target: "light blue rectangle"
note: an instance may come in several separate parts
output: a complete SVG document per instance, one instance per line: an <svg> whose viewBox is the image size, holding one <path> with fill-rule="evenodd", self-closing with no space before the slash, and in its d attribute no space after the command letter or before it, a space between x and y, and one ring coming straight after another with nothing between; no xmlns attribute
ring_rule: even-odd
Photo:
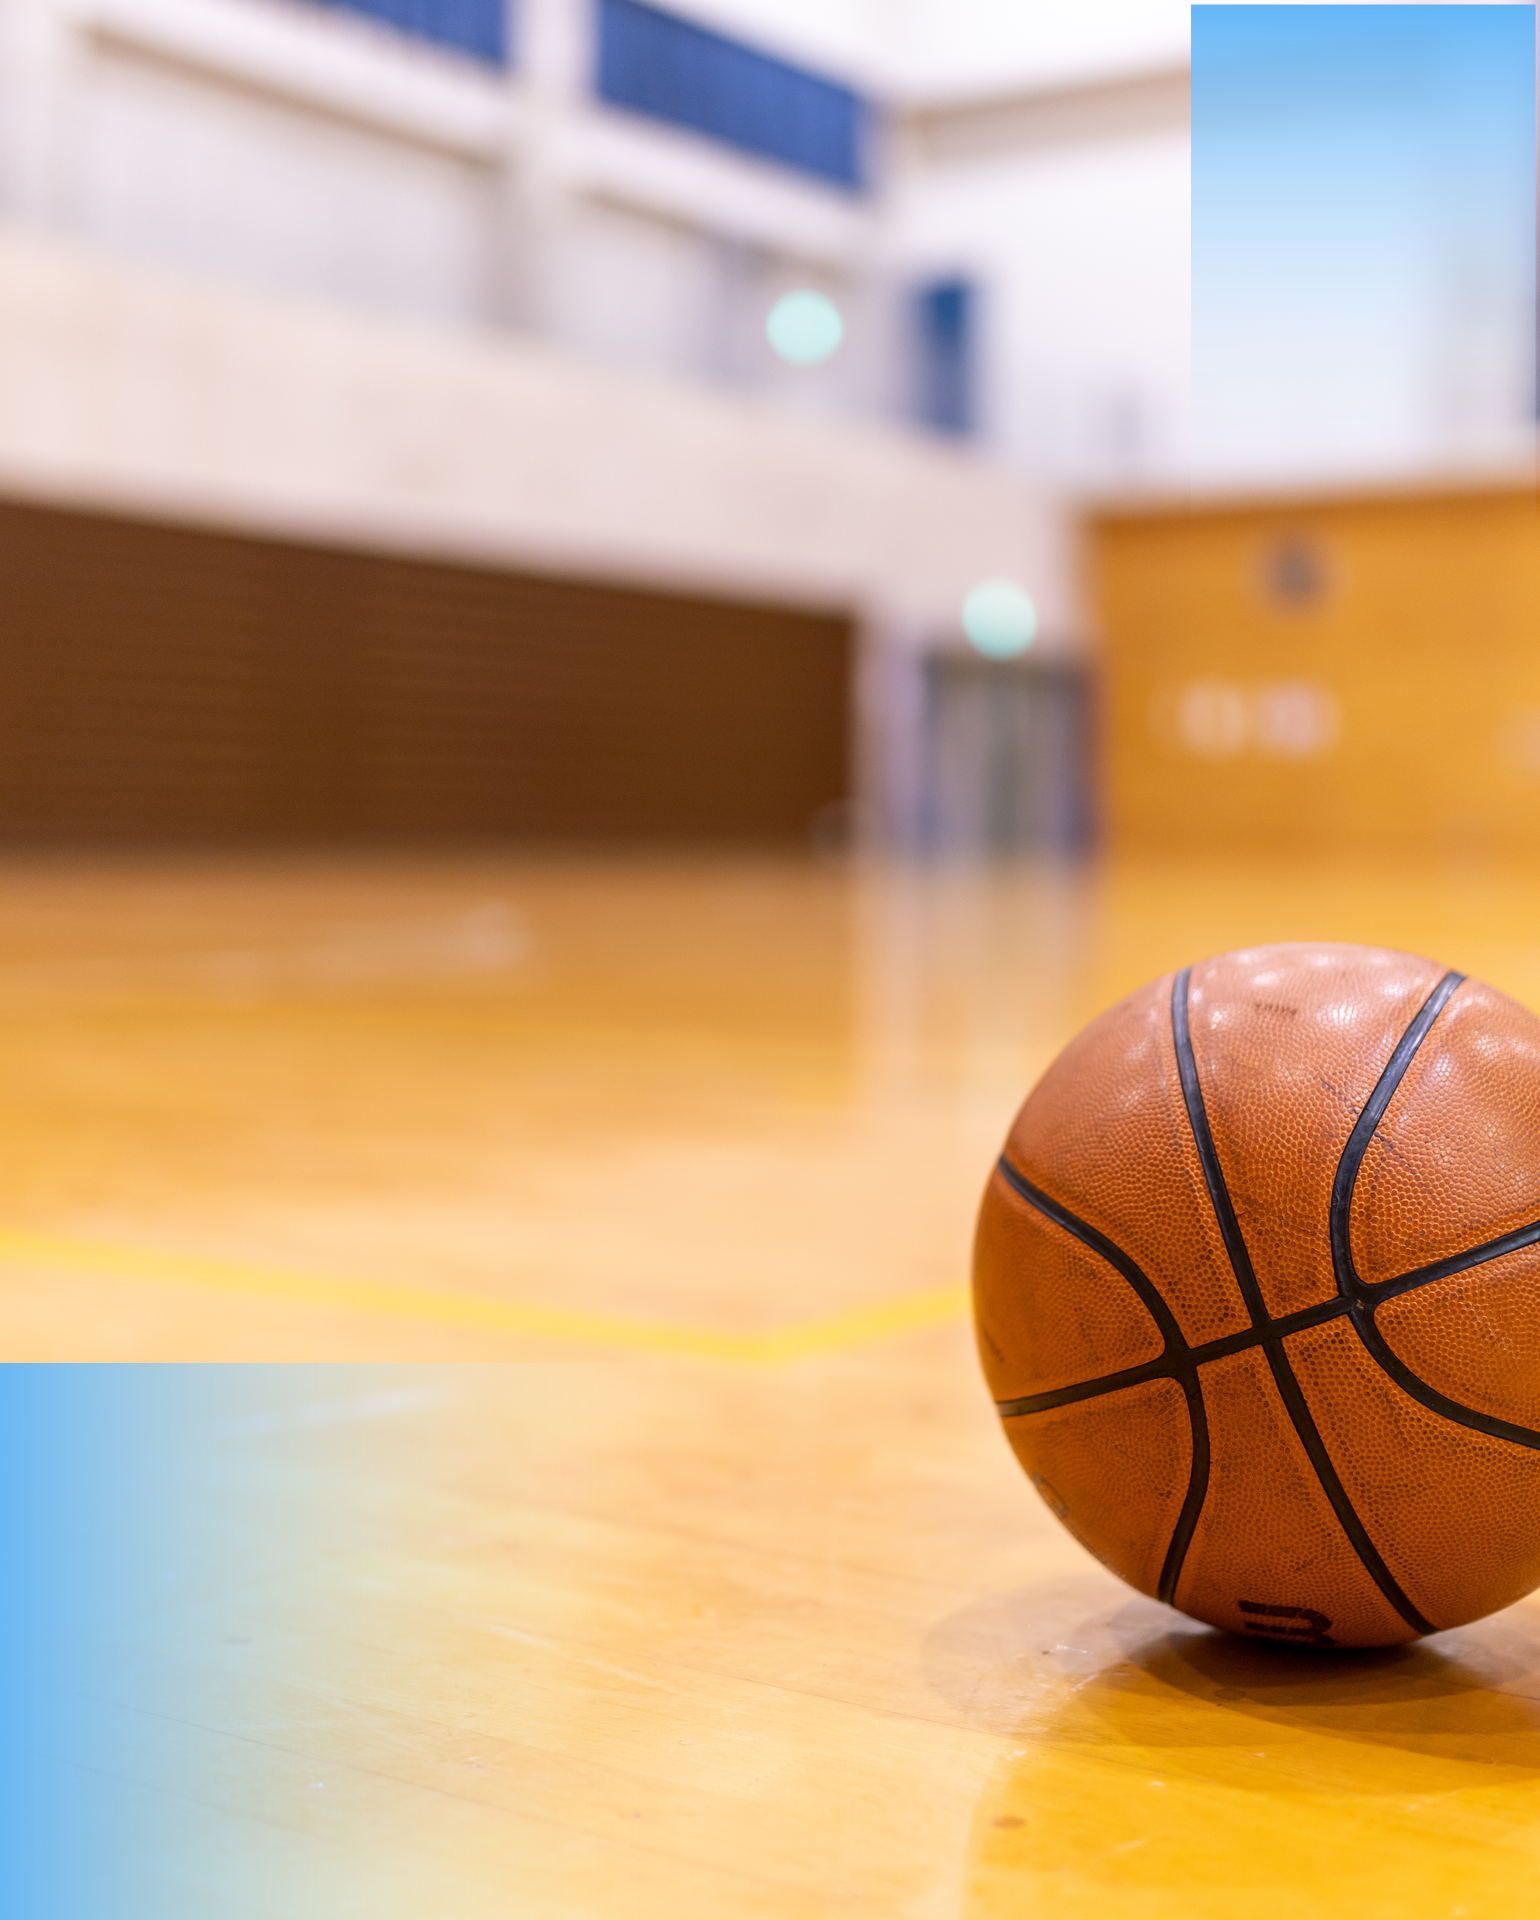
<svg viewBox="0 0 1540 1920"><path fill-rule="evenodd" d="M318 1795L301 1725L278 1703L282 1638L298 1633L309 1650L303 1686L331 1695L324 1664L335 1641L325 1570L347 1554L360 1507L353 1481L337 1474L338 1439L415 1409L424 1395L411 1370L290 1366L11 1366L0 1369L0 1497L6 1553L0 1587L0 1697L6 1704L0 1783L1 1911L33 1920L334 1920L343 1887L369 1882L370 1862L352 1856Z"/></svg>
<svg viewBox="0 0 1540 1920"><path fill-rule="evenodd" d="M182 1708L176 1666L163 1657L174 1643L176 1615L197 1588L213 1538L204 1527L194 1468L202 1382L198 1371L165 1367L11 1366L0 1372L0 1472L6 1553L0 1596L0 1640L7 1733L0 1803L10 1911L38 1920L166 1920L181 1913L163 1760L149 1729L125 1742L122 1722L152 1669L158 1708L173 1718Z"/></svg>
<svg viewBox="0 0 1540 1920"><path fill-rule="evenodd" d="M1535 393L1535 12L1532 6L1201 6L1193 7L1193 332L1195 434L1201 463L1236 469L1406 469L1492 456L1533 417Z"/></svg>

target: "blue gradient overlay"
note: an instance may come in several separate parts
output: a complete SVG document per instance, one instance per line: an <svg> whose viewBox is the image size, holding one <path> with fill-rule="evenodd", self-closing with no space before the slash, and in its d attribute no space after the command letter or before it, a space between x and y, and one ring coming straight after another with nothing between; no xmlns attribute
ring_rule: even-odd
<svg viewBox="0 0 1540 1920"><path fill-rule="evenodd" d="M1221 464L1401 466L1492 436L1494 422L1533 416L1535 357L1535 9L1531 6L1199 6L1193 7L1193 335L1196 437Z"/></svg>
<svg viewBox="0 0 1540 1920"><path fill-rule="evenodd" d="M410 1425L449 1391L411 1368L282 1366L12 1366L0 1368L0 1454L7 1552L0 1604L5 1734L0 1792L0 1911L23 1920L309 1920L380 1909L376 1865L355 1841L332 1769L316 1762L317 1734L343 1691L331 1677L342 1592L379 1507L398 1498L394 1478L377 1489L369 1473L383 1429Z"/></svg>
<svg viewBox="0 0 1540 1920"><path fill-rule="evenodd" d="M6 1709L2 1808L7 1911L31 1920L176 1920L199 1910L177 1872L194 1805L179 1772L175 1730L189 1719L193 1678L175 1658L181 1618L206 1581L220 1541L197 1469L208 1388L201 1369L10 1365L0 1373L0 1470L4 1476L6 1570L0 1603Z"/></svg>

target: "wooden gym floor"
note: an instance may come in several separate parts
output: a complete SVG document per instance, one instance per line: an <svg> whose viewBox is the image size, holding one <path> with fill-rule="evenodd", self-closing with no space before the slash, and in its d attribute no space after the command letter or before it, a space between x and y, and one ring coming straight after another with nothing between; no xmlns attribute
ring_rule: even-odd
<svg viewBox="0 0 1540 1920"><path fill-rule="evenodd" d="M1355 938L1424 950L1540 1005L1540 874L1493 869L1178 867L904 873L759 861L14 861L0 872L0 1339L6 1359L326 1362L219 1374L222 1438L207 1469L274 1550L231 1569L180 1616L175 1648L124 1666L115 1770L180 1823L176 1877L195 1920L784 1919L838 1914L1032 1920L1522 1920L1540 1913L1540 1603L1391 1655L1327 1657L1228 1642L1123 1589L1056 1527L1009 1458L973 1364L962 1292L974 1201L1014 1105L1052 1052L1101 1005L1153 973L1223 947L1277 937Z"/></svg>

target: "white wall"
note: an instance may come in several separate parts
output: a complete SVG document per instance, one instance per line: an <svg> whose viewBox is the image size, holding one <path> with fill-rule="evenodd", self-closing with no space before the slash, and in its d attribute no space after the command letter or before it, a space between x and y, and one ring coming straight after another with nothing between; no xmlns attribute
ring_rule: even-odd
<svg viewBox="0 0 1540 1920"><path fill-rule="evenodd" d="M926 640L956 634L961 597L978 578L1004 573L1026 581L1040 600L1047 647L1074 647L1080 633L1063 513L1016 471L891 430L789 416L759 401L626 374L536 342L450 331L216 288L0 227L0 488L25 496L542 568L853 609L882 630Z"/></svg>
<svg viewBox="0 0 1540 1920"><path fill-rule="evenodd" d="M1190 46L1190 6L1183 0L1069 0L1056 4L1024 4L1022 0L888 0L884 10L891 17L889 67L891 88L903 99L935 99L949 96L996 95L1012 89L1042 91L1186 65Z"/></svg>
<svg viewBox="0 0 1540 1920"><path fill-rule="evenodd" d="M77 100L79 134L70 154L66 226L78 236L118 251L230 279L460 322L487 318L493 286L495 183L486 165L186 72L109 44L96 44L81 63Z"/></svg>
<svg viewBox="0 0 1540 1920"><path fill-rule="evenodd" d="M791 411L853 418L895 413L906 399L904 301L916 277L965 264L987 291L986 400L991 447L1056 477L1101 476L1132 396L1154 446L1169 412L1166 335L1180 322L1165 291L1182 244L1166 247L1169 162L1125 193L1126 157L996 155L993 164L914 168L890 142L887 190L860 197L689 133L611 109L592 98L592 0L519 0L517 66L505 74L311 0L0 0L0 212L133 256L241 283L463 326L514 326L627 369L739 385ZM1096 0L1064 19L967 0L679 0L684 13L850 80L882 90L964 80L1113 70L1174 44L1164 2L1137 20L1119 0ZM848 344L826 368L789 371L766 348L763 319L778 293L809 284L831 293L847 314Z"/></svg>
<svg viewBox="0 0 1540 1920"><path fill-rule="evenodd" d="M266 0L0 0L0 211L126 254L186 267L213 276L466 323L489 317L496 283L497 169L509 146L507 87L472 66L337 10Z"/></svg>
<svg viewBox="0 0 1540 1920"><path fill-rule="evenodd" d="M977 281L981 297L983 431L991 451L1058 485L1078 489L1148 483L1180 474L1185 457L1190 353L1190 135L1177 128L1092 142L1077 140L907 170L896 189L892 229L894 254L910 277L960 271Z"/></svg>
<svg viewBox="0 0 1540 1920"><path fill-rule="evenodd" d="M689 133L608 108L592 96L591 0L523 0L518 10L520 60L502 72L349 13L303 0L0 0L0 212L118 252L237 282L464 325L516 325L622 366L779 389L781 372L763 345L763 314L780 289L823 283L858 315L869 300L876 218L869 201ZM885 401L891 382L877 375L858 320L849 353L784 396L832 412L868 412Z"/></svg>

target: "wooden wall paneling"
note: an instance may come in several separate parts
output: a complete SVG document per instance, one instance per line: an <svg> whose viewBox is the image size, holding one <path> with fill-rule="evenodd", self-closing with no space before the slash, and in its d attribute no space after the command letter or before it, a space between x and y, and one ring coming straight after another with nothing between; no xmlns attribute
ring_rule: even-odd
<svg viewBox="0 0 1540 1920"><path fill-rule="evenodd" d="M563 839L802 839L817 813L848 792L852 624L842 617L156 525L0 503L0 835L13 840L285 840L503 836Z"/></svg>
<svg viewBox="0 0 1540 1920"><path fill-rule="evenodd" d="M1436 497L1388 497L1106 516L1092 530L1093 571L1104 645L1105 729L1101 757L1106 817L1114 844L1147 849L1540 850L1540 516L1533 491L1514 488ZM1286 593L1291 553L1309 591Z"/></svg>

